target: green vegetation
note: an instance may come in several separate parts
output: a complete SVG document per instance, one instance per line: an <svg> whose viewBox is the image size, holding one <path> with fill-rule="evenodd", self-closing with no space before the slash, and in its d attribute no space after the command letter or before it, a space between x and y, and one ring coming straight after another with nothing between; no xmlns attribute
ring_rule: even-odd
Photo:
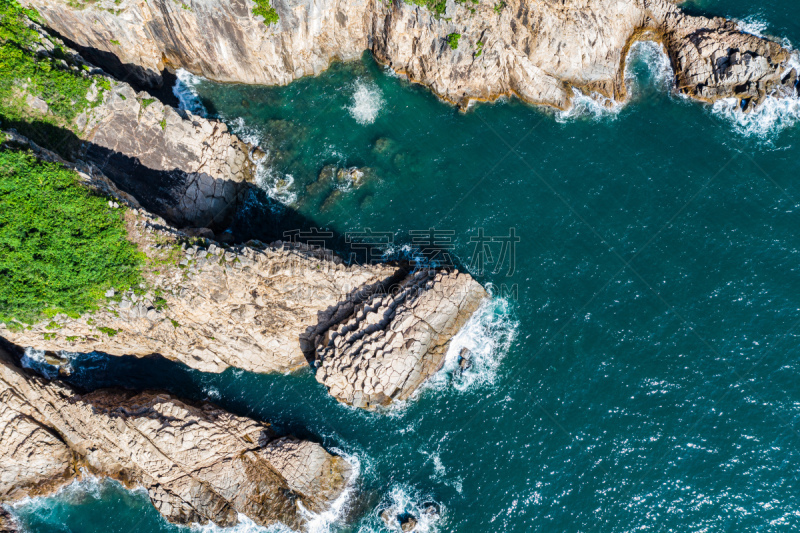
<svg viewBox="0 0 800 533"><path fill-rule="evenodd" d="M163 132L166 128L166 118L165 118L160 121L160 126Z"/></svg>
<svg viewBox="0 0 800 533"><path fill-rule="evenodd" d="M268 25L276 23L279 21L279 16L276 10L270 5L269 0L254 0L257 6L252 11L254 15L261 16L264 18L264 23Z"/></svg>
<svg viewBox="0 0 800 533"><path fill-rule="evenodd" d="M62 312L74 317L97 308L97 303L111 286L120 291L141 281L140 267L143 262L143 254L128 240L121 210L110 209L105 198L93 194L78 183L76 173L58 164L43 162L29 153L6 150L0 152L0 280L0 321L7 322L15 321L31 323Z"/></svg>
<svg viewBox="0 0 800 533"><path fill-rule="evenodd" d="M170 321L174 328L176 328L180 327L180 325L176 320L172 319L170 319Z"/></svg>
<svg viewBox="0 0 800 533"><path fill-rule="evenodd" d="M117 46L121 46L121 45L120 41L111 39L113 40L108 41L111 43L111 44Z"/></svg>
<svg viewBox="0 0 800 533"><path fill-rule="evenodd" d="M410 0L410 2L414 4L423 6L428 8L435 16L439 17L445 13L446 7L446 0Z"/></svg>
<svg viewBox="0 0 800 533"><path fill-rule="evenodd" d="M106 334L108 337L112 337L118 334L120 332L119 331L112 328L106 327L98 327L97 329L101 332Z"/></svg>
<svg viewBox="0 0 800 533"><path fill-rule="evenodd" d="M448 44L452 50L456 50L458 48L460 37L461 39L461 34L457 33L452 33L448 35L447 35L446 39Z"/></svg>
<svg viewBox="0 0 800 533"><path fill-rule="evenodd" d="M477 41L476 46L476 50L475 57L479 57L482 55L484 43L481 41Z"/></svg>
<svg viewBox="0 0 800 533"><path fill-rule="evenodd" d="M68 147L63 146L68 136L63 127L73 129L72 122L77 115L102 101L102 92L110 88L110 83L104 76L91 76L81 63L74 62L71 55L58 45L49 55L36 55L32 51L41 40L39 33L27 26L28 19L38 20L38 15L35 11L21 7L16 0L1 0L0 5L0 121L6 127L14 127L23 135L48 148L64 147L59 152L65 154ZM39 101L39 111L34 111L26 101L32 97ZM92 103L87 98L90 90L96 82L97 95Z"/></svg>
<svg viewBox="0 0 800 533"><path fill-rule="evenodd" d="M505 1L502 1L497 4L493 8L496 14L500 14L502 10L506 5Z"/></svg>

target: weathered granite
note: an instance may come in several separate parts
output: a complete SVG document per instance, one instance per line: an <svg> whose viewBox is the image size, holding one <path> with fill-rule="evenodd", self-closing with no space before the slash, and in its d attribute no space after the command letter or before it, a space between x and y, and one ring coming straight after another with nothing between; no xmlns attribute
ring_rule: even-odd
<svg viewBox="0 0 800 533"><path fill-rule="evenodd" d="M16 521L7 510L0 506L0 533L18 533L19 530Z"/></svg>
<svg viewBox="0 0 800 533"><path fill-rule="evenodd" d="M305 366L317 356L323 362L318 377L338 400L365 407L407 397L442 364L446 346L487 294L468 274L424 269L409 275L409 265L346 265L332 252L297 243L278 242L268 245L258 242L228 247L203 238L190 238L140 207L131 196L117 193L113 183L99 172L86 166L75 169L86 185L118 199L109 204L111 209L122 209L129 237L147 257L143 270L144 283L135 291L110 291L95 312L76 318L59 313L51 320L23 327L0 323L0 335L17 345L48 351L103 352L113 355L149 356L155 353L202 371L220 372L231 366L254 372L289 372ZM347 387L336 374L348 365L347 360L361 357L362 344L355 341L368 333L369 346L380 345L384 354L373 364L387 363L378 374L385 394L365 386L359 375ZM39 157L60 161L56 155L38 148ZM348 387L365 392L358 401ZM325 350L319 344L333 342L334 349ZM346 349L342 343L344 330L348 333ZM373 353L364 348L363 358Z"/></svg>
<svg viewBox="0 0 800 533"><path fill-rule="evenodd" d="M304 509L323 512L344 491L352 474L350 465L342 458L329 455L320 445L287 437L277 439L270 425L230 414L208 403L191 405L164 393L104 389L82 395L63 383L47 381L17 366L11 354L0 348L0 502L47 493L78 475L80 467L94 474L113 477L128 485L143 486L157 510L169 520L178 523L214 523L223 527L237 524L239 512L263 527L278 522L300 529L308 519Z"/></svg>
<svg viewBox="0 0 800 533"><path fill-rule="evenodd" d="M424 8L405 1L273 0L281 21L268 27L253 13L251 0L187 0L186 7L170 0L99 0L78 8L69 0L23 0L39 10L47 24L79 44L116 54L122 62L140 66L154 84L160 83L159 72L166 68L182 68L218 81L270 84L285 84L301 76L320 73L333 59L350 60L369 49L379 61L427 86L443 98L465 106L470 100L491 100L501 95L515 94L525 100L564 109L570 107L575 90L625 100L624 67L628 48L637 38L663 41L676 72L680 92L707 102L734 95L753 105L768 95L794 94L796 74L792 74L788 52L777 43L740 32L734 23L721 19L689 16L667 0L481 0L476 3L448 0L446 13L439 18ZM447 36L456 32L462 36L455 51L449 47Z"/></svg>
<svg viewBox="0 0 800 533"><path fill-rule="evenodd" d="M247 143L230 133L226 125L220 121L207 119L165 105L145 92L137 92L129 84L111 79L83 59L79 54L56 39L51 40L43 36L37 46L39 54L51 54L57 42L70 58L71 67L64 62L63 68L72 68L84 75L87 68L93 73L95 81L86 97L91 104L66 127L83 142L81 149L70 157L95 166L115 182L120 189L135 196L145 207L181 227L224 227L257 180L258 164L265 155L258 147ZM31 121L42 115L52 115L45 101L26 93L22 83L20 91L26 98L17 100L25 104Z"/></svg>
<svg viewBox="0 0 800 533"><path fill-rule="evenodd" d="M316 338L318 368L315 379L327 386L331 395L343 402L367 409L387 404L394 400L405 400L426 380L442 367L450 340L461 328L487 295L483 287L467 274L440 272L425 269L411 274L388 293L380 293L354 307L349 313Z"/></svg>

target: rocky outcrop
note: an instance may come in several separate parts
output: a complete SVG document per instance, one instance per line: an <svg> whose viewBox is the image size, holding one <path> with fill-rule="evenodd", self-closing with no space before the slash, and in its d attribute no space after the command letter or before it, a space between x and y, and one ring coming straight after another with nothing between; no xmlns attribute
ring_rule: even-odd
<svg viewBox="0 0 800 533"><path fill-rule="evenodd" d="M289 437L277 438L269 425L228 413L210 404L191 405L164 393L102 390L82 395L60 382L49 382L18 367L10 355L0 347L0 469L0 502L47 493L73 478L83 469L146 489L155 507L170 521L180 523L214 523L223 527L237 524L239 512L264 526L279 522L300 529L307 519L304 510L323 511L344 491L352 474L350 465L341 458L330 455L318 444Z"/></svg>
<svg viewBox="0 0 800 533"><path fill-rule="evenodd" d="M244 200L250 185L256 183L258 164L264 154L259 148L246 143L231 133L223 122L203 118L165 105L145 92L137 92L129 84L112 79L84 61L80 55L54 39L61 49L69 54L72 67L80 72L87 69L93 72L95 81L86 97L90 104L66 126L83 141L77 153L70 154L71 158L90 164L112 179L119 188L136 197L147 209L160 215L179 227L225 227L238 206ZM26 113L32 121L41 116L52 117L45 101L32 94L17 103L27 106ZM37 54L52 54L55 47L49 38L42 36Z"/></svg>
<svg viewBox="0 0 800 533"><path fill-rule="evenodd" d="M486 291L468 275L422 269L410 276L408 265L346 265L330 251L295 243L278 242L268 245L253 240L246 245L224 246L204 238L190 238L140 207L131 196L119 193L110 180L86 164L76 171L86 185L118 199L109 205L123 211L129 238L146 255L141 286L124 292L109 291L94 313L75 318L60 313L48 321L30 325L0 323L0 335L21 346L49 351L104 352L113 355L147 356L158 354L202 371L220 372L232 366L254 372L289 372L305 366L317 355L324 366L317 372L337 399L364 407L404 398L440 367L447 343L478 306ZM367 387L359 372L350 376L348 360L374 356L373 346L381 348L382 355L360 369L385 367L378 374L383 392ZM58 162L57 156L39 148L38 156ZM338 371L353 379L350 390L343 385ZM365 391L360 400L351 392ZM368 346L356 342L363 337Z"/></svg>
<svg viewBox="0 0 800 533"><path fill-rule="evenodd" d="M624 66L628 49L636 39L654 39L664 43L675 70L680 92L705 101L734 96L749 104L757 104L767 95L794 94L796 77L790 65L788 52L777 43L740 32L735 24L724 19L687 16L669 0L480 0L476 2L446 2L446 12L438 17L426 8L404 1L272 0L281 20L268 27L253 13L251 0L189 0L183 4L166 0L98 0L77 8L68 0L24 0L38 9L46 23L75 42L117 55L122 62L140 66L154 84L160 83L159 74L165 67L182 68L218 81L270 84L283 84L304 75L319 73L333 59L349 60L370 49L379 61L429 87L441 97L465 106L471 100L491 100L501 95L515 94L527 101L567 109L576 90L621 100L625 98Z"/></svg>
<svg viewBox="0 0 800 533"><path fill-rule="evenodd" d="M461 328L487 295L483 287L468 275L456 272L449 273L423 270L411 274L390 293L377 294L354 308L351 313L316 338L317 380L328 388L331 395L341 401L358 407L369 408L387 404L394 400L406 400L425 381L442 367L450 340Z"/></svg>
<svg viewBox="0 0 800 533"><path fill-rule="evenodd" d="M18 533L18 527L16 522L9 512L2 507L0 507L0 533Z"/></svg>

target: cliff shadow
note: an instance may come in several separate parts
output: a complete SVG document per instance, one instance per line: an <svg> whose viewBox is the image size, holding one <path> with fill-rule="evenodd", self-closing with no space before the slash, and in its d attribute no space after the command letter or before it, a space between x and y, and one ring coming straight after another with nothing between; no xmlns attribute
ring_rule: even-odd
<svg viewBox="0 0 800 533"><path fill-rule="evenodd" d="M145 68L135 64L121 62L118 56L110 52L91 47L82 46L48 27L46 31L61 40L67 46L78 52L86 61L102 69L116 79L129 84L137 91L143 91L158 99L165 104L177 108L179 104L179 100L171 90L177 79L175 75L166 68L160 72Z"/></svg>

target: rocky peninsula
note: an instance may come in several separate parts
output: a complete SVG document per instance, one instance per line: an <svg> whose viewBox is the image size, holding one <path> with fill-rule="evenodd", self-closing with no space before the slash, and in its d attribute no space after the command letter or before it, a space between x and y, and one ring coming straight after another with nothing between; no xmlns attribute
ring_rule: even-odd
<svg viewBox="0 0 800 533"><path fill-rule="evenodd" d="M705 102L736 96L744 107L756 105L769 96L794 95L797 76L788 50L775 42L742 32L732 20L687 15L669 0L561 0L395 1L359 0L344 3L333 0L273 0L271 21L255 14L252 0L189 0L183 3L166 0L100 0L91 2L59 0L25 0L25 4L36 8L47 25L75 43L97 53L114 56L142 85L160 86L164 69L182 68L215 81L260 84L285 84L304 75L318 74L334 60L353 60L367 49L382 63L426 86L441 97L465 107L471 100L490 100L512 93L529 102L568 109L576 91L621 101L627 97L624 79L626 55L633 42L644 39L662 42L675 72L678 92Z"/></svg>
<svg viewBox="0 0 800 533"><path fill-rule="evenodd" d="M0 503L49 493L80 476L93 474L111 477L129 486L143 486L157 510L172 522L184 524L212 522L223 527L237 524L240 512L264 527L279 522L296 529L304 526L310 513L323 512L346 488L354 473L343 458L330 455L318 444L289 437L278 437L268 424L233 415L207 403L192 405L164 393L106 389L84 394L58 381L47 381L20 367L12 354L0 346L0 425L3 435L0 451ZM0 527L10 531L15 527L10 516L0 514Z"/></svg>

